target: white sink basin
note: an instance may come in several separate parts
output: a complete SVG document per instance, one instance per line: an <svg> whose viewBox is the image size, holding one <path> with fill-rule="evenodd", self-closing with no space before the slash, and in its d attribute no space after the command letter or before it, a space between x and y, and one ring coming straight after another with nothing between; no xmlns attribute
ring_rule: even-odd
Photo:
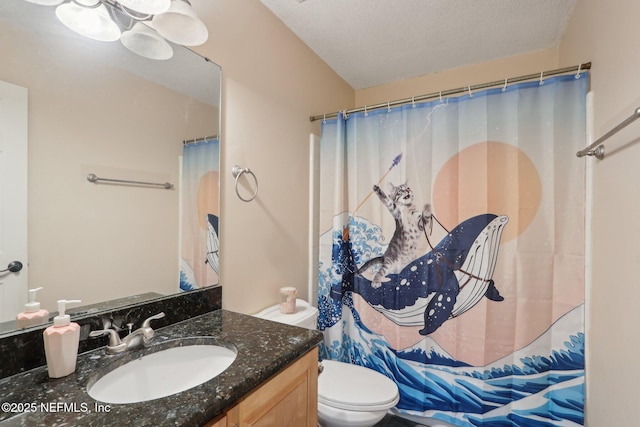
<svg viewBox="0 0 640 427"><path fill-rule="evenodd" d="M199 385L217 376L226 370L233 362L237 355L237 350L223 346L210 344L201 338L176 340L176 346L161 350L131 361L115 369L100 377L94 382L90 381L88 387L88 394L96 400L107 403L122 404L141 402L155 399L178 393Z"/></svg>

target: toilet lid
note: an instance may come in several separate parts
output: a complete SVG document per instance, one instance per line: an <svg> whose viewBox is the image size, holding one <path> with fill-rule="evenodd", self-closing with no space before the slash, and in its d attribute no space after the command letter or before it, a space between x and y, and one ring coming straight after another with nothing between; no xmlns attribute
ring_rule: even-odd
<svg viewBox="0 0 640 427"><path fill-rule="evenodd" d="M267 308L254 315L257 317L270 320L277 322L291 325L302 326L311 321L315 322L314 318L316 318L318 314L318 310L305 301L300 299L296 299L296 312L291 314L283 314L280 310L280 303Z"/></svg>
<svg viewBox="0 0 640 427"><path fill-rule="evenodd" d="M347 363L330 360L322 360L323 370L318 379L318 398L320 403L337 408L356 411L385 410L394 406L399 401L398 388L392 380L380 373L368 368Z"/></svg>

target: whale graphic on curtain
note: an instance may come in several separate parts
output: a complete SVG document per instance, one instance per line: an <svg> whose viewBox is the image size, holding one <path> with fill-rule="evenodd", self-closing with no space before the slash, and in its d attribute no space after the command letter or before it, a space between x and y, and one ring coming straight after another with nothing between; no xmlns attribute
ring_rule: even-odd
<svg viewBox="0 0 640 427"><path fill-rule="evenodd" d="M584 162L575 162L575 152L584 146L587 73L492 89L446 100L354 114L323 122L320 151L319 328L325 332L320 357L350 362L374 369L396 381L401 399L393 411L420 424L447 423L453 426L575 426L584 424ZM415 200L370 197L379 185L399 183L411 188ZM416 207L429 204L433 212Z"/></svg>
<svg viewBox="0 0 640 427"><path fill-rule="evenodd" d="M353 274L358 271L349 238L336 243L341 247L335 249L343 259L339 262L346 267L342 281L331 287L331 295L334 300L341 301L345 292L351 291L360 295L373 307L395 323L401 326L412 326L425 325L418 333L427 335L435 331L444 321L462 314L471 308L484 296L494 301L503 300L491 279L497 258L499 243L502 230L508 221L507 217L488 214L468 219L454 229L431 251L405 266L400 273L388 275L389 281L376 288L372 285L372 281L362 276Z"/></svg>

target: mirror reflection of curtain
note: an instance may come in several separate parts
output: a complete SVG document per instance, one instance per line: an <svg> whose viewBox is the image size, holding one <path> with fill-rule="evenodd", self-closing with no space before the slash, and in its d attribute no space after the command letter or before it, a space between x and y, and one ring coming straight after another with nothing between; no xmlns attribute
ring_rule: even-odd
<svg viewBox="0 0 640 427"><path fill-rule="evenodd" d="M219 139L210 139L202 142L185 144L183 148L180 205L180 290L185 291L217 284L219 280L219 259L218 255L219 239Z"/></svg>
<svg viewBox="0 0 640 427"><path fill-rule="evenodd" d="M588 75L559 77L479 92L457 98L353 114L323 123L320 147L320 217L319 326L325 336L320 355L373 368L395 380L401 396L396 409L401 415L431 426L430 418L457 426L570 426L584 424L584 162L574 156L584 145Z"/></svg>

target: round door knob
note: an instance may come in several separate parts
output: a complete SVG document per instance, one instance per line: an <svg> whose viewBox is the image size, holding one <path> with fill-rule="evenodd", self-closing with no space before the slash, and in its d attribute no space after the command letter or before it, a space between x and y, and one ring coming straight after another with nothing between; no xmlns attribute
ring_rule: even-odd
<svg viewBox="0 0 640 427"><path fill-rule="evenodd" d="M0 270L0 272L7 272L5 271L14 272L18 272L23 268L23 264L19 261L13 261L8 264L8 265L6 269L2 270Z"/></svg>

